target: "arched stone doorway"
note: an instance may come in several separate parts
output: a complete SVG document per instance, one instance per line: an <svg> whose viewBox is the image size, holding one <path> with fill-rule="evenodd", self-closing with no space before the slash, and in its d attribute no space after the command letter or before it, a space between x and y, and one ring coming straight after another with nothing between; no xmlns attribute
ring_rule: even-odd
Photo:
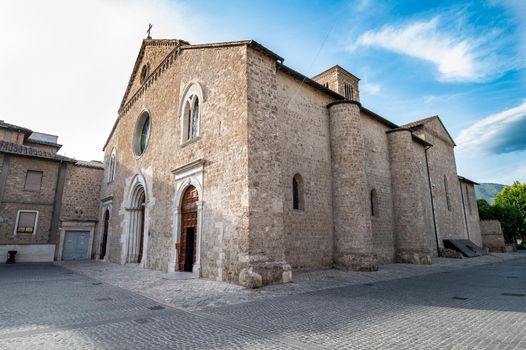
<svg viewBox="0 0 526 350"><path fill-rule="evenodd" d="M109 211L110 210L106 209L104 214L103 223L103 232L99 250L99 259L102 260L105 258L107 248L107 244L109 227L109 222L110 216Z"/></svg>
<svg viewBox="0 0 526 350"><path fill-rule="evenodd" d="M128 246L127 263L143 263L143 258L145 258L145 213L146 199L145 190L142 184L138 183L133 188L130 198L130 207L127 208L129 215L129 227Z"/></svg>
<svg viewBox="0 0 526 350"><path fill-rule="evenodd" d="M181 231L180 241L178 249L178 270L183 271L192 272L196 261L197 253L198 217L198 191L194 186L190 185L185 191L182 197L181 204Z"/></svg>

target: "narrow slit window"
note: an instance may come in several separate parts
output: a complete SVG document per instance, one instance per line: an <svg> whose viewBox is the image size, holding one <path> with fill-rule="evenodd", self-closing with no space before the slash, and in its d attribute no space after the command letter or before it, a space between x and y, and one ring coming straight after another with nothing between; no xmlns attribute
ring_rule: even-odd
<svg viewBox="0 0 526 350"><path fill-rule="evenodd" d="M304 201L303 184L303 180L301 176L302 175L297 174L293 177L292 181L293 201L293 209L296 210L304 210Z"/></svg>
<svg viewBox="0 0 526 350"><path fill-rule="evenodd" d="M370 193L370 198L371 212L371 216L373 217L377 217L379 213L378 210L378 198L377 191L374 189L372 189Z"/></svg>
<svg viewBox="0 0 526 350"><path fill-rule="evenodd" d="M451 211L451 206L449 192L448 184L446 176L444 174L444 187L446 202L447 210L450 211Z"/></svg>

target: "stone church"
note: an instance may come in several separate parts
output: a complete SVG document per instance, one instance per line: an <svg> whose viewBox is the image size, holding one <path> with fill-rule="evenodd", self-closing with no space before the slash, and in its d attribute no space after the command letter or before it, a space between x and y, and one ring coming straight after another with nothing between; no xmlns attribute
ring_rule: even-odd
<svg viewBox="0 0 526 350"><path fill-rule="evenodd" d="M453 140L437 115L405 125L397 125L361 105L359 78L337 65L310 79L285 65L281 57L253 40L192 45L182 40L159 40L148 38L143 41L113 127L105 145L105 174L101 191L100 229L97 236L97 255L113 262L138 264L142 267L165 271L191 271L199 277L236 283L250 287L292 281L292 271L332 268L375 271L381 263L400 262L429 265L446 238L470 239L480 245L480 230L473 182L457 175Z"/></svg>

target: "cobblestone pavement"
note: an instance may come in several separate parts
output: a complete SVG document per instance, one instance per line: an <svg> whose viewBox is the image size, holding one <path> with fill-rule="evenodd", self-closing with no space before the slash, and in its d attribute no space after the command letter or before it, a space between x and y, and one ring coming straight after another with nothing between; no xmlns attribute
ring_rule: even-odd
<svg viewBox="0 0 526 350"><path fill-rule="evenodd" d="M310 272L293 272L294 283L274 285L254 290L247 289L237 285L201 279L178 279L179 273L166 273L141 268L135 265L122 265L97 261L60 262L60 265L69 269L100 281L133 291L158 301L164 304L187 310L197 310L207 307L214 307L302 293L331 288L384 281L448 271L513 259L521 257L526 257L526 253L496 254L470 259L457 259L433 258L433 265L394 264L381 265L380 270L376 272L354 272L335 270L326 270Z"/></svg>
<svg viewBox="0 0 526 350"><path fill-rule="evenodd" d="M426 270L421 267L389 265L382 269L389 278L377 273L361 274L332 271L296 274L296 283L285 286L273 286L254 291L210 281L162 279L171 277L160 272L157 278L142 278L151 282L145 289L152 290L158 280L191 286L200 282L208 288L201 294L216 294L215 302L190 303L185 307L172 307L119 286L131 275L158 274L153 272L101 263L84 263L84 275L54 264L32 264L0 265L0 349L345 349L526 349L526 255L516 254L459 261L440 260L435 266ZM89 266L102 277L114 268L122 272L111 284L88 276ZM225 290L238 297L220 297L228 294Z"/></svg>

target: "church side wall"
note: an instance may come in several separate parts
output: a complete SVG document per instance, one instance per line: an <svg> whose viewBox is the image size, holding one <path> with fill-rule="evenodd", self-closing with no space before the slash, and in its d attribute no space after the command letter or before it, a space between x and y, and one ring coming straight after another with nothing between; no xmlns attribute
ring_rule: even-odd
<svg viewBox="0 0 526 350"><path fill-rule="evenodd" d="M370 194L373 189L377 192L377 208L375 208L375 215L371 217L374 251L377 255L380 263L388 263L393 262L394 258L393 207L391 185L391 173L390 168L388 142L386 132L390 128L366 115L362 114L361 118L366 158L365 162L368 193ZM369 195L367 204L371 209L371 198ZM368 211L372 214L371 210Z"/></svg>
<svg viewBox="0 0 526 350"><path fill-rule="evenodd" d="M430 256L437 256L438 254L436 243L436 239L433 218L433 210L431 200L431 193L429 187L429 179L426 166L426 146L416 142L413 142L413 152L416 165L413 171L415 172L415 184L416 192L419 202L419 207L421 208L423 224L423 231L419 233L424 237L423 246L425 251L429 252ZM427 152L429 152L431 148L428 148Z"/></svg>
<svg viewBox="0 0 526 350"><path fill-rule="evenodd" d="M131 181L136 174L140 174L146 179L149 230L148 235L147 268L166 271L170 262L171 251L176 244L172 240L175 211L175 178L172 170L200 159L206 160L204 168L203 193L198 193L203 203L203 217L202 228L205 239L201 252L202 258L201 273L204 278L236 281L239 274L241 256L247 249L248 224L247 219L248 202L246 110L246 47L239 46L208 49L194 49L182 50L180 55L145 91L120 121L105 151L106 167L113 147L117 148L117 162L115 179L112 185L103 180L102 198L111 204L112 212L109 259L114 262L122 262L121 243L126 239L122 235L127 229L127 192ZM181 145L181 126L179 114L179 105L183 89L193 80L202 84L206 101L201 101L200 137L194 141ZM146 150L142 156L136 156L131 146L138 117L145 108L150 111L151 127L149 142Z"/></svg>
<svg viewBox="0 0 526 350"><path fill-rule="evenodd" d="M478 211L478 206L476 202L476 198L474 185L460 180L460 185L462 189L463 193L465 211L466 219L468 226L469 239L482 248L482 240L480 223Z"/></svg>
<svg viewBox="0 0 526 350"><path fill-rule="evenodd" d="M444 246L443 245L442 239L467 239L466 227L465 222L461 195L457 172L453 145L446 141L446 136L438 121L434 121L426 124L423 131L425 136L425 140L431 143L434 146L429 149L428 154L430 173L433 186L433 191L435 210L440 247ZM449 199L449 209L448 206L448 197Z"/></svg>
<svg viewBox="0 0 526 350"><path fill-rule="evenodd" d="M286 261L291 264L294 270L303 270L325 268L331 267L332 261L333 238L332 225L332 195L329 119L327 105L332 100L307 86L300 86L300 82L284 74L278 74L277 85L277 110L279 125L279 143L282 154L281 159L281 174L280 183L284 206L285 246ZM300 174L303 180L304 200L304 210L293 210L292 181L295 174Z"/></svg>

